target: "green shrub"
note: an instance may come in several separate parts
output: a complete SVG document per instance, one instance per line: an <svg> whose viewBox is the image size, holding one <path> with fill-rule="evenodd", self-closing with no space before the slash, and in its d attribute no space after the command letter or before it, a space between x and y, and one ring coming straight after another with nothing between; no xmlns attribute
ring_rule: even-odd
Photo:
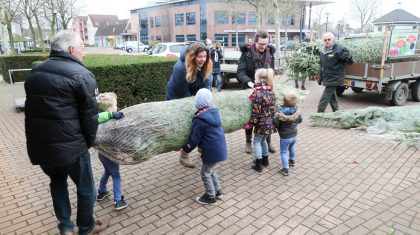
<svg viewBox="0 0 420 235"><path fill-rule="evenodd" d="M32 63L35 61L42 61L47 59L49 55L45 54L18 54L20 55L6 56L1 56L0 59L1 70L3 77L4 80L8 83L10 83L9 74L9 72L8 74L9 69L25 69L32 68ZM13 74L13 80L16 81L24 81L28 75L29 72L16 72L14 73Z"/></svg>
<svg viewBox="0 0 420 235"><path fill-rule="evenodd" d="M102 55L88 55L83 61L86 66L95 76L97 80L98 86L100 92L107 92L111 91L116 93L118 97L118 106L122 108L145 102L157 101L161 101L165 99L165 95L166 85L172 71L173 66L176 60L161 57L141 56Z"/></svg>
<svg viewBox="0 0 420 235"><path fill-rule="evenodd" d="M97 80L98 86L100 92L106 92L110 91L115 92L118 96L119 107L126 107L141 103L155 101L161 101L165 99L164 95L165 93L166 85L172 71L173 66L176 60L162 57L119 55L86 55L83 61L85 65L95 76ZM42 54L36 55L25 55L5 56L0 59L2 71L8 71L8 69L33 68L32 67L48 58L48 55ZM18 81L24 81L29 73L19 72L13 78ZM2 74L5 81L9 82L8 72Z"/></svg>

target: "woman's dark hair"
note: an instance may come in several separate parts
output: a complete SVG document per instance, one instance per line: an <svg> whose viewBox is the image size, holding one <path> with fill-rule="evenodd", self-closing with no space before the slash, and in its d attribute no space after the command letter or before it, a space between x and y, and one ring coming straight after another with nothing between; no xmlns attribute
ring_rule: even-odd
<svg viewBox="0 0 420 235"><path fill-rule="evenodd" d="M265 39L269 37L268 32L264 30L261 30L257 31L257 32L254 38L254 42L258 43L258 41L260 38Z"/></svg>

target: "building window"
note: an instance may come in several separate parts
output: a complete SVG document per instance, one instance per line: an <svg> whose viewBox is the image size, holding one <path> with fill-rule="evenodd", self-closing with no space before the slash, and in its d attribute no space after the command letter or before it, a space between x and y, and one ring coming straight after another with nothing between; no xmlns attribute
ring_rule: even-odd
<svg viewBox="0 0 420 235"><path fill-rule="evenodd" d="M155 27L160 27L161 25L160 17L156 16L155 19Z"/></svg>
<svg viewBox="0 0 420 235"><path fill-rule="evenodd" d="M245 24L245 13L237 13L233 15L232 18L232 24Z"/></svg>
<svg viewBox="0 0 420 235"><path fill-rule="evenodd" d="M382 26L378 26L378 31L381 32L382 32Z"/></svg>
<svg viewBox="0 0 420 235"><path fill-rule="evenodd" d="M245 43L245 34L238 34L238 44L240 45ZM236 47L236 34L232 34L232 46L235 47Z"/></svg>
<svg viewBox="0 0 420 235"><path fill-rule="evenodd" d="M189 12L191 13L186 13L186 21L187 25L195 25L196 23L196 19L195 12Z"/></svg>
<svg viewBox="0 0 420 235"><path fill-rule="evenodd" d="M162 24L164 27L168 27L169 25L169 17L167 15L163 15L165 16L162 16Z"/></svg>
<svg viewBox="0 0 420 235"><path fill-rule="evenodd" d="M214 14L214 20L215 24L226 24L230 23L228 21L228 15L226 11L215 11Z"/></svg>
<svg viewBox="0 0 420 235"><path fill-rule="evenodd" d="M161 41L161 36L160 35L156 35L155 38L155 40L161 42L162 40Z"/></svg>
<svg viewBox="0 0 420 235"><path fill-rule="evenodd" d="M185 40L184 35L176 35L176 42L184 42Z"/></svg>
<svg viewBox="0 0 420 235"><path fill-rule="evenodd" d="M148 27L148 25L147 18L142 18L140 21L140 28L143 29L147 29Z"/></svg>
<svg viewBox="0 0 420 235"><path fill-rule="evenodd" d="M256 23L256 14L254 13L248 13L248 25L255 25Z"/></svg>
<svg viewBox="0 0 420 235"><path fill-rule="evenodd" d="M183 13L181 14L175 14L175 25L178 26L184 25L184 15Z"/></svg>
<svg viewBox="0 0 420 235"><path fill-rule="evenodd" d="M215 41L218 41L223 42L223 44L222 42L223 46L228 46L228 34L215 34L214 37Z"/></svg>
<svg viewBox="0 0 420 235"><path fill-rule="evenodd" d="M196 41L196 35L194 34L190 35L185 36L187 37L187 41Z"/></svg>
<svg viewBox="0 0 420 235"><path fill-rule="evenodd" d="M150 27L153 28L154 28L154 17L150 17Z"/></svg>
<svg viewBox="0 0 420 235"><path fill-rule="evenodd" d="M295 21L295 15L293 15L287 18L282 18L282 25L287 25L285 24L290 25L294 25Z"/></svg>
<svg viewBox="0 0 420 235"><path fill-rule="evenodd" d="M143 42L145 44L149 43L148 42L148 35L146 34L141 34L140 37L141 42Z"/></svg>

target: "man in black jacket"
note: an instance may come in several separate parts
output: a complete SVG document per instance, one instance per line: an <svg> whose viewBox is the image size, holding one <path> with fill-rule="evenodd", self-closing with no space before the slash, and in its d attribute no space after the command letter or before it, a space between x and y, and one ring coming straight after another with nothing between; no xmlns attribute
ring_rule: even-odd
<svg viewBox="0 0 420 235"><path fill-rule="evenodd" d="M337 87L344 85L344 76L345 64L353 64L353 59L348 50L344 47L338 44L334 44L334 35L328 31L323 37L324 41L324 48L321 49L320 56L320 71L318 83L323 84L325 88L320 100L318 107L318 112L324 112L329 102L333 111L334 112L338 110L338 100L336 92Z"/></svg>
<svg viewBox="0 0 420 235"><path fill-rule="evenodd" d="M67 179L70 175L77 188L77 225L79 229L79 234L93 234L102 231L109 223L109 219L95 221L93 217L93 210L96 194L88 149L94 145L98 124L98 109L96 100L97 86L95 77L89 70L85 68L81 61L83 57L83 43L74 31L64 30L56 34L51 40L51 53L49 58L44 62L34 67L30 73L25 83L26 98L25 109L25 130L27 141L27 151L32 164L37 165L50 177L50 189L56 216L59 221L58 227L61 234L74 234L73 229L74 225L70 218L71 214L71 207L67 185Z"/></svg>
<svg viewBox="0 0 420 235"><path fill-rule="evenodd" d="M269 44L269 34L265 31L261 30L256 33L253 44L246 45L242 45L240 49L242 53L239 62L237 69L237 78L242 84L243 88L253 88L255 79L255 71L260 68L270 68L274 69L274 65L275 61L274 54L276 50L275 47ZM251 153L252 139L252 134L253 128L245 129L246 141L245 152ZM267 138L267 142L271 153L275 152L274 148L271 144L271 134ZM268 165L268 162L264 162L263 165Z"/></svg>

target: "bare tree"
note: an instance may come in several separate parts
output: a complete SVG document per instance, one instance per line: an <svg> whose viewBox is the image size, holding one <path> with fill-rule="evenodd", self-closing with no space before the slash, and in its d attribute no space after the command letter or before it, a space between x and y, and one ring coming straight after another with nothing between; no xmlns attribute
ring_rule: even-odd
<svg viewBox="0 0 420 235"><path fill-rule="evenodd" d="M81 8L80 7L77 1L78 0L57 0L57 8L58 20L61 25L63 29L67 29L70 22L73 18L79 14Z"/></svg>
<svg viewBox="0 0 420 235"><path fill-rule="evenodd" d="M14 39L12 29L12 23L14 19L18 13L18 6L21 4L22 0L1 0L3 1L4 13L4 22L6 26L8 33L9 41L12 55L14 52L15 54L14 47Z"/></svg>
<svg viewBox="0 0 420 235"><path fill-rule="evenodd" d="M171 27L173 23L172 16L172 10L171 10L169 2L166 2L162 14L162 36L163 42L169 42L173 40L172 38L173 34L173 27Z"/></svg>
<svg viewBox="0 0 420 235"><path fill-rule="evenodd" d="M368 24L370 23L374 16L376 16L379 12L379 7L381 3L381 0L352 0L352 6L351 6L353 14L352 16L354 19L359 21L360 25L360 30L364 32L367 25Z"/></svg>
<svg viewBox="0 0 420 235"><path fill-rule="evenodd" d="M266 10L268 5L270 2L270 0L246 0L250 5L254 6L256 13L256 28L257 30L261 29L263 21L262 18L262 12Z"/></svg>
<svg viewBox="0 0 420 235"><path fill-rule="evenodd" d="M54 35L55 33L56 26L57 22L56 23L55 13L56 15L58 10L57 5L57 0L42 0L44 1L43 8L43 15L44 19L50 26L51 35Z"/></svg>
<svg viewBox="0 0 420 235"><path fill-rule="evenodd" d="M33 2L30 0L23 0L19 7L19 12L26 18L31 34L33 46L35 49L37 42L37 40L35 31L32 20L33 20L34 15L32 10L33 6L32 7Z"/></svg>

